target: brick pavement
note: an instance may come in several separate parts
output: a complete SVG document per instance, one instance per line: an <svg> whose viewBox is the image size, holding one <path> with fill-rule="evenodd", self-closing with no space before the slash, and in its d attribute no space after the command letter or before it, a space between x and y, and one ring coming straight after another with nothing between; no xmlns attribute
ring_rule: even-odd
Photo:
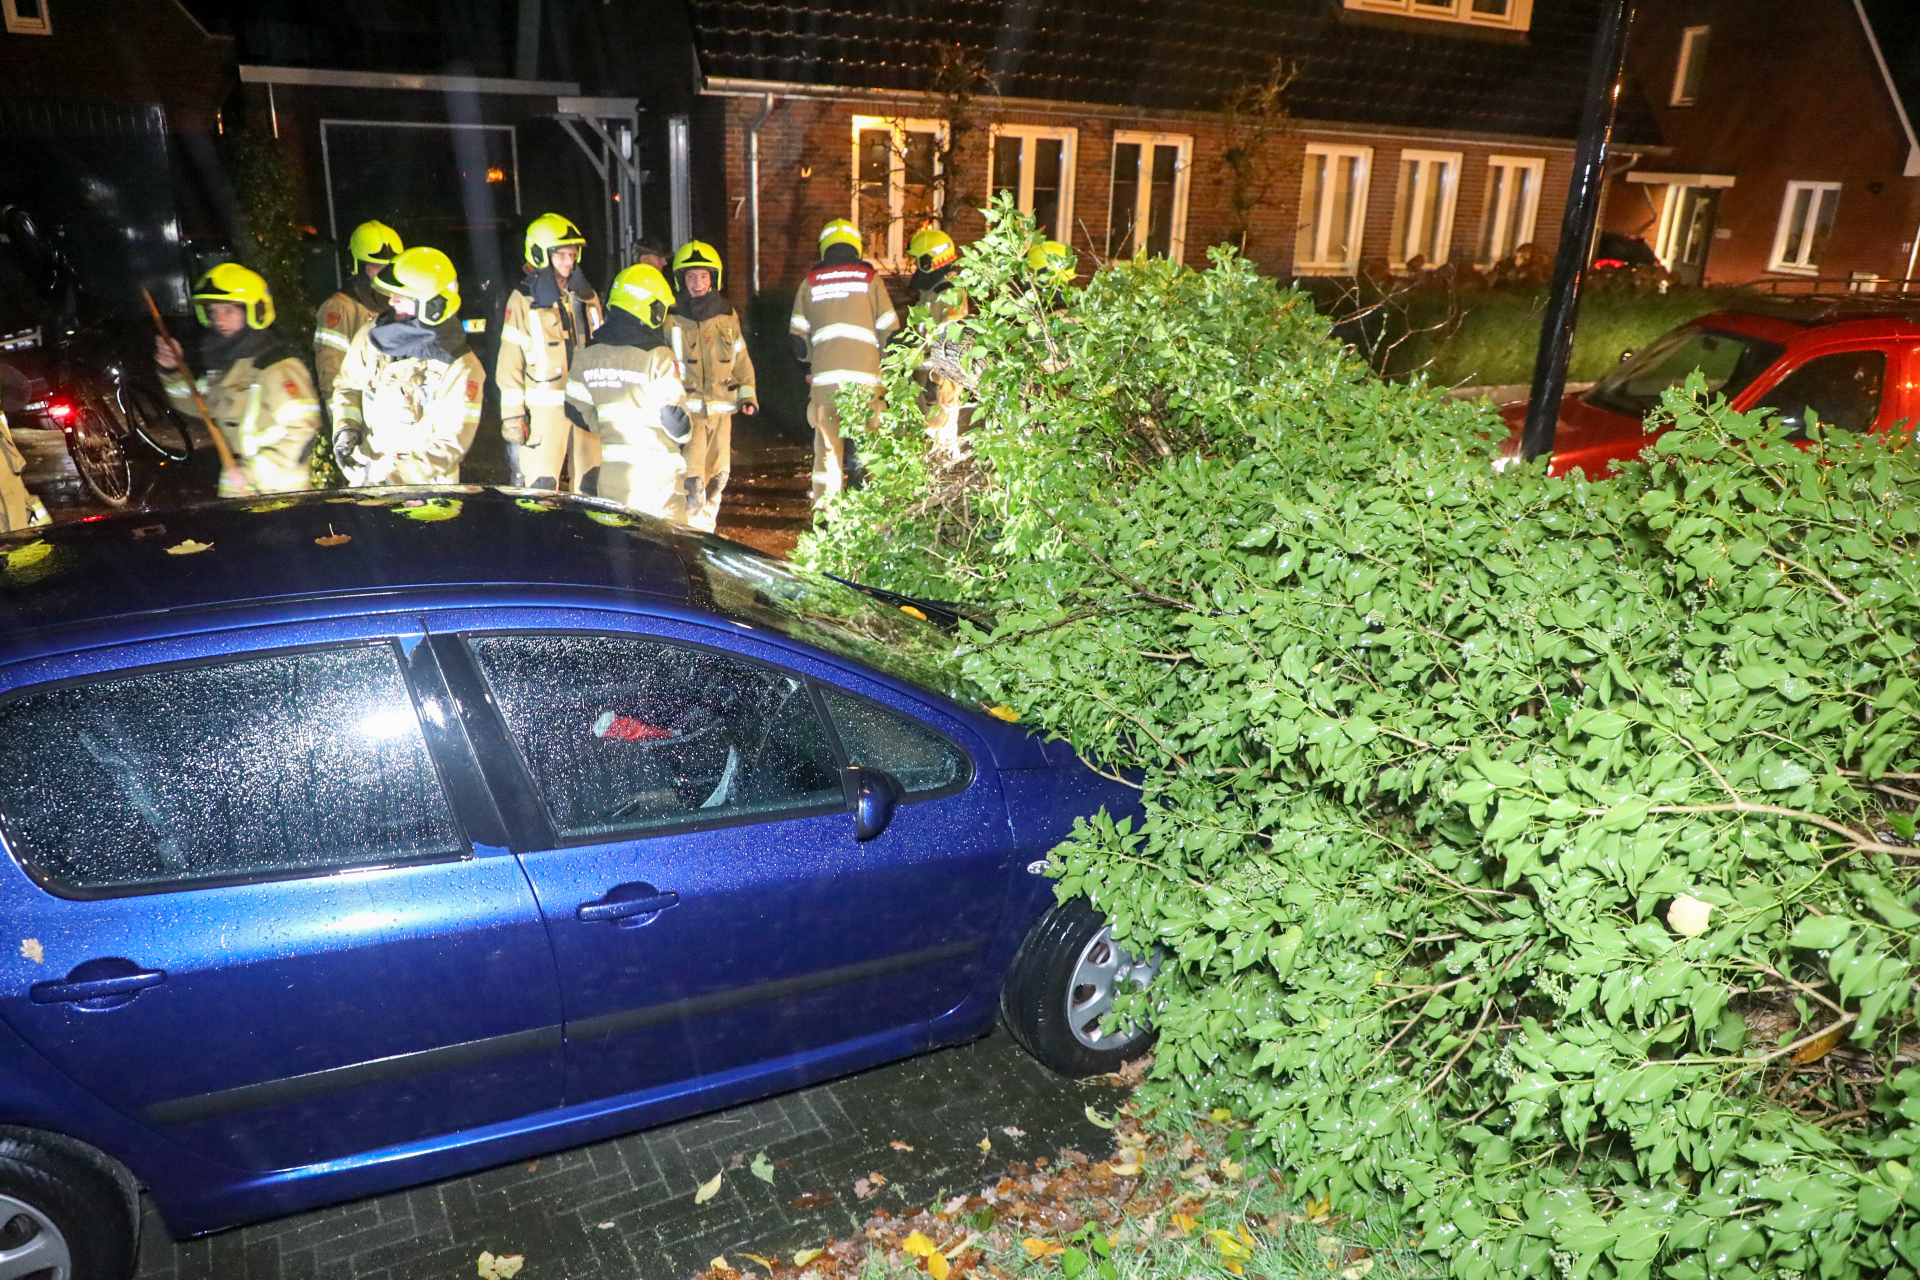
<svg viewBox="0 0 1920 1280"><path fill-rule="evenodd" d="M473 1276L480 1252L525 1255L524 1280L681 1280L716 1255L789 1252L846 1234L877 1208L930 1203L998 1175L1008 1161L1052 1154L1064 1145L1104 1153L1106 1137L1084 1114L1089 1103L1109 1112L1121 1098L1111 1086L1070 1082L1042 1068L999 1030L985 1039L796 1092L627 1136L418 1188L244 1227L180 1245L169 1240L149 1208L138 1280L445 1280ZM693 1204L697 1185L728 1168L721 1193L704 1205ZM866 1201L855 1199L855 1179L882 1172L888 1184ZM771 1186L754 1177L747 1166L763 1150L776 1167ZM792 1207L801 1196L814 1197L811 1208Z"/></svg>

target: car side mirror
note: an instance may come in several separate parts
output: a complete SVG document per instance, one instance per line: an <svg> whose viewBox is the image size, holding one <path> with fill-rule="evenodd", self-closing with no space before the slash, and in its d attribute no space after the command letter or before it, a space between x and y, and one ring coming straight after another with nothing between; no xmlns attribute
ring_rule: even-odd
<svg viewBox="0 0 1920 1280"><path fill-rule="evenodd" d="M861 766L851 766L844 771L845 784L854 818L856 840L863 843L875 839L887 829L896 808L905 794L902 784L890 774L882 770Z"/></svg>

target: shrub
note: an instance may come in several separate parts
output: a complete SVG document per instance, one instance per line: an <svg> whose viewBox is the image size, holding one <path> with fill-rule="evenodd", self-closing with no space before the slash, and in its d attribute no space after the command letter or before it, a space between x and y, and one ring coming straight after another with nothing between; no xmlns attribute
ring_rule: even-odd
<svg viewBox="0 0 1920 1280"><path fill-rule="evenodd" d="M929 461L909 394L914 351L889 357L891 410L867 445L875 473L802 548L813 562L911 592L992 601L998 624L970 637L969 673L1037 724L1142 786L1150 815L1139 828L1096 817L1051 858L1061 895L1090 894L1129 945L1165 955L1151 998L1162 1038L1151 1087L1182 1107L1229 1106L1308 1191L1350 1204L1397 1191L1456 1276L1590 1276L1915 1275L1920 1243L1914 972L1920 917L1912 908L1910 788L1920 645L1919 480L1910 451L1855 437L1802 451L1775 425L1676 395L1656 457L1603 484L1488 468L1489 417L1428 391L1381 383L1332 343L1301 295L1275 289L1227 252L1204 274L1151 262L1112 267L1050 312L1019 273L1024 229L1003 210L964 274L981 307L968 360L980 380L970 462Z"/></svg>

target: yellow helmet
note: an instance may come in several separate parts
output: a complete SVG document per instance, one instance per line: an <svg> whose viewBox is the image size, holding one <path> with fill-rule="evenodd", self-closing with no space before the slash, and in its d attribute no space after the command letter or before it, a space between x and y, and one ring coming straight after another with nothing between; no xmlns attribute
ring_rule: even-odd
<svg viewBox="0 0 1920 1280"><path fill-rule="evenodd" d="M1063 286L1071 283L1077 274L1077 257L1071 249L1057 240L1046 240L1033 244L1026 256L1026 262L1030 271L1057 286Z"/></svg>
<svg viewBox="0 0 1920 1280"><path fill-rule="evenodd" d="M691 268L702 268L711 271L713 278L713 287L716 291L721 287L722 265L718 252L708 243L695 240L684 244L673 254L672 269L676 274Z"/></svg>
<svg viewBox="0 0 1920 1280"><path fill-rule="evenodd" d="M348 249L354 262L384 265L391 262L404 248L401 238L393 228L380 221L372 220L359 224L350 235Z"/></svg>
<svg viewBox="0 0 1920 1280"><path fill-rule="evenodd" d="M932 272L957 261L957 246L950 235L938 227L927 226L914 233L909 246L909 255L922 272Z"/></svg>
<svg viewBox="0 0 1920 1280"><path fill-rule="evenodd" d="M548 212L535 219L528 227L525 239L525 260L537 270L549 266L549 255L552 250L564 247L583 248L586 242L578 227L562 215Z"/></svg>
<svg viewBox="0 0 1920 1280"><path fill-rule="evenodd" d="M846 244L852 246L856 252L861 252L863 248L862 238L858 228L848 219L836 219L826 224L821 230L819 240L819 249L822 254L831 246L837 244Z"/></svg>
<svg viewBox="0 0 1920 1280"><path fill-rule="evenodd" d="M245 310L247 327L258 330L268 328L275 320L275 309L265 278L239 263L228 262L216 265L204 275L192 295L195 315L202 326L211 327L207 306L214 303L227 303L241 306Z"/></svg>
<svg viewBox="0 0 1920 1280"><path fill-rule="evenodd" d="M400 253L373 278L374 288L385 295L411 298L418 306L418 318L428 325L437 326L449 320L459 311L461 300L456 269L446 254L435 248L418 246Z"/></svg>
<svg viewBox="0 0 1920 1280"><path fill-rule="evenodd" d="M650 264L638 264L627 268L616 276L609 290L608 306L620 308L652 327L659 328L664 324L667 312L674 303L675 295L660 271Z"/></svg>

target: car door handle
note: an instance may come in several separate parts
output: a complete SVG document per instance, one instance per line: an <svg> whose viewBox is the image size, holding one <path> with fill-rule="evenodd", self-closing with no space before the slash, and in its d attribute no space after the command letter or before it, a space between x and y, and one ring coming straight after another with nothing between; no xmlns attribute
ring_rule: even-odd
<svg viewBox="0 0 1920 1280"><path fill-rule="evenodd" d="M633 921L640 924L636 917L650 917L676 905L680 901L677 893L656 891L650 886L636 886L645 891L628 897L622 890L630 891L629 886L620 886L598 901L580 904L576 909L576 919L584 923Z"/></svg>
<svg viewBox="0 0 1920 1280"><path fill-rule="evenodd" d="M142 970L116 976L77 980L50 981L34 984L29 991L30 1000L36 1004L76 1003L123 995L128 996L167 981L165 970Z"/></svg>

